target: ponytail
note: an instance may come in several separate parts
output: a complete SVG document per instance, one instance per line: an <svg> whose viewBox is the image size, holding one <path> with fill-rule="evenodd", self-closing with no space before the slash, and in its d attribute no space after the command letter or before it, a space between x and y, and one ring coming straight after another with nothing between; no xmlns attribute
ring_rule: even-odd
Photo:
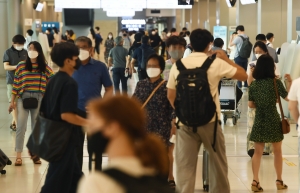
<svg viewBox="0 0 300 193"><path fill-rule="evenodd" d="M136 152L136 154L139 159L142 163L144 167L150 168L154 168L157 172L158 176L163 177L164 177L168 176L169 168L168 161L167 150L164 144L160 138L154 134L147 134L145 138L135 143L134 145Z"/></svg>

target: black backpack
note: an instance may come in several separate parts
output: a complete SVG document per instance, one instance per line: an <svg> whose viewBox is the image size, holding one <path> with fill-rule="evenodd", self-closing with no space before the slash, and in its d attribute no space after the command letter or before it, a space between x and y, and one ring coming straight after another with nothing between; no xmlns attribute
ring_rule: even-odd
<svg viewBox="0 0 300 193"><path fill-rule="evenodd" d="M183 64L181 60L178 60L176 63L177 69L179 70L179 74L177 78L176 92L175 107L175 112L178 119L177 126L178 127L179 122L189 127L192 127L194 132L197 132L197 127L205 125L209 123L216 114L214 141L212 145L214 150L215 142L216 132L218 121L218 117L216 111L216 105L211 94L207 75L207 71L215 59L216 55L211 56L213 57L208 57L202 66L194 69L187 69Z"/></svg>
<svg viewBox="0 0 300 193"><path fill-rule="evenodd" d="M133 177L119 170L115 169L111 169L104 171L104 175L105 174L112 178L116 181L122 186L124 187L126 193L175 193L175 191L171 189L169 185L168 184L166 179L162 179L158 177L149 176L145 176L138 178Z"/></svg>
<svg viewBox="0 0 300 193"><path fill-rule="evenodd" d="M243 58L249 58L251 54L253 45L252 44L249 40L249 38L244 38L243 36L239 36L243 41L243 43L239 51L238 52L239 56Z"/></svg>
<svg viewBox="0 0 300 193"><path fill-rule="evenodd" d="M153 54L155 54L155 51L150 47L145 47L147 48L140 47L140 48L142 51L142 57L141 68L142 70L146 70L147 62L148 57Z"/></svg>

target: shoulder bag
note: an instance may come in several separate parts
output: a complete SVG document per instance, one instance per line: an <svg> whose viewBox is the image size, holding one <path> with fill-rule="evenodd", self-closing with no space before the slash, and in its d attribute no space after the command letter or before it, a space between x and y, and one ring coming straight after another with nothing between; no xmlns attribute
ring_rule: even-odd
<svg viewBox="0 0 300 193"><path fill-rule="evenodd" d="M279 104L281 114L281 118L282 130L283 134L288 134L290 131L290 124L286 117L284 115L282 106L280 96L279 97L276 81L276 79L274 79L274 83L276 94L277 99Z"/></svg>
<svg viewBox="0 0 300 193"><path fill-rule="evenodd" d="M72 124L65 122L54 121L47 119L41 115L38 115L34 128L28 140L27 145L28 148L31 153L38 156L43 159L49 162L54 162L60 160L64 154L68 144L71 137L72 132L74 132Z"/></svg>
<svg viewBox="0 0 300 193"><path fill-rule="evenodd" d="M26 109L37 109L38 107L38 99L33 97L28 98L22 99L23 102L23 108ZM42 74L41 72L39 87L39 91L40 91L41 83ZM22 96L20 97L22 98Z"/></svg>
<svg viewBox="0 0 300 193"><path fill-rule="evenodd" d="M164 80L162 81L161 81L159 85L155 88L147 99L142 106L142 109L146 106L156 92L163 84L164 82L165 84L165 80Z"/></svg>

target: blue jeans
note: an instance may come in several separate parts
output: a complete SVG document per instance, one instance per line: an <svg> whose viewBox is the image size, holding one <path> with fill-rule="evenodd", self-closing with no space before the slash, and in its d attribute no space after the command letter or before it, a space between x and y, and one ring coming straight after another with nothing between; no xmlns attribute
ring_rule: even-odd
<svg viewBox="0 0 300 193"><path fill-rule="evenodd" d="M17 124L18 122L16 133L16 144L15 151L18 152L23 152L25 134L27 129L27 121L30 113L31 121L31 130L33 130L40 107L40 106L42 99L42 94L40 93L36 93L24 92L22 96L23 99L28 98L37 98L38 100L38 108L36 109L24 109L23 106L23 102L21 98L18 98L17 101Z"/></svg>
<svg viewBox="0 0 300 193"><path fill-rule="evenodd" d="M239 55L238 57L234 59L235 63L239 65L240 66L245 69L245 71L247 70L248 60L249 59L241 58ZM240 81L238 81L238 87L241 88L242 88L242 82ZM244 87L248 87L247 81L244 81Z"/></svg>
<svg viewBox="0 0 300 193"><path fill-rule="evenodd" d="M127 94L127 82L128 78L126 77L125 76L125 68L114 68L112 69L113 73L113 77L114 87L115 92L119 92L120 90L119 85L120 87L120 81L122 85L122 93Z"/></svg>

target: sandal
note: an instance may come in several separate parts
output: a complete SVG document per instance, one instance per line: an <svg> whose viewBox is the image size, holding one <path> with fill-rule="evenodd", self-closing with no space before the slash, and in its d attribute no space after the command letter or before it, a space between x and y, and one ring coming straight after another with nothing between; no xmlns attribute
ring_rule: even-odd
<svg viewBox="0 0 300 193"><path fill-rule="evenodd" d="M277 190L281 190L286 189L289 187L285 184L284 184L282 180L276 180L276 181ZM278 181L280 184L277 184Z"/></svg>
<svg viewBox="0 0 300 193"><path fill-rule="evenodd" d="M22 166L22 159L20 158L16 158L15 166Z"/></svg>
<svg viewBox="0 0 300 193"><path fill-rule="evenodd" d="M168 182L170 187L173 189L177 188L176 187L176 184L174 180L169 180Z"/></svg>
<svg viewBox="0 0 300 193"><path fill-rule="evenodd" d="M34 164L39 164L43 163L41 162L39 157L35 155L33 155L30 151L29 153Z"/></svg>
<svg viewBox="0 0 300 193"><path fill-rule="evenodd" d="M254 192L263 192L263 188L259 186L259 182L258 182L255 180L252 181L256 183L256 185L251 184L251 190Z"/></svg>
<svg viewBox="0 0 300 193"><path fill-rule="evenodd" d="M17 128L15 123L14 123L10 125L10 128L12 131L16 131L16 127Z"/></svg>

